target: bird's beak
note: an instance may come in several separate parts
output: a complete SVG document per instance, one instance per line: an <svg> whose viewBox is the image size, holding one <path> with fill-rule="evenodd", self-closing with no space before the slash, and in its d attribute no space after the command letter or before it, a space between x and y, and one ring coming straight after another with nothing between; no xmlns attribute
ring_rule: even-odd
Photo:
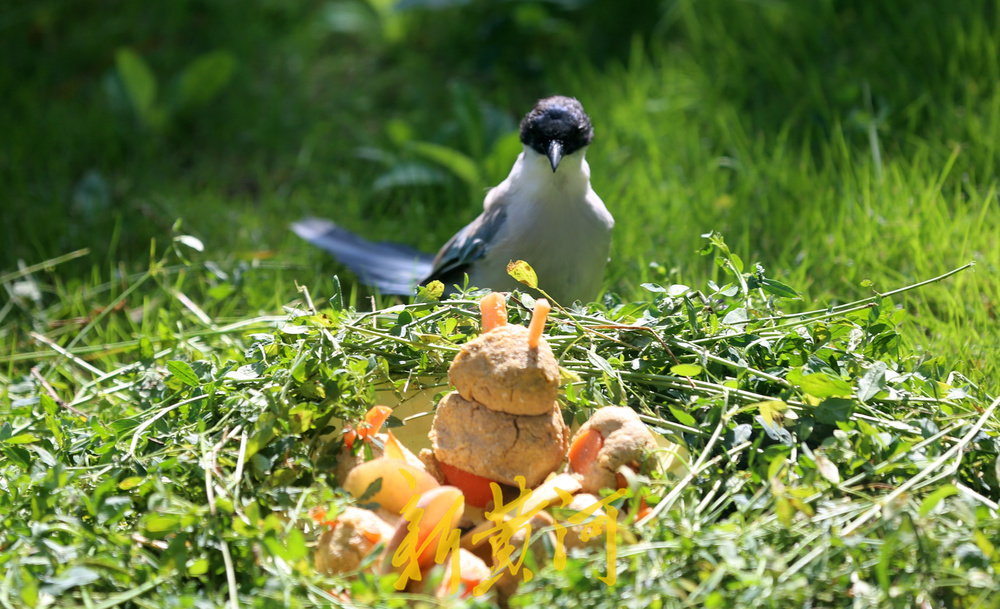
<svg viewBox="0 0 1000 609"><path fill-rule="evenodd" d="M553 172L555 172L563 155L563 146L561 142L557 140L551 140L548 147L547 156L550 161Z"/></svg>

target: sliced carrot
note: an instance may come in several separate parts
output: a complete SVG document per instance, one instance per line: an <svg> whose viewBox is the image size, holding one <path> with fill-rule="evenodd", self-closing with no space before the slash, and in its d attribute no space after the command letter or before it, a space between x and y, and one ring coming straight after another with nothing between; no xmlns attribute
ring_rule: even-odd
<svg viewBox="0 0 1000 609"><path fill-rule="evenodd" d="M386 406L374 406L365 414L365 421L361 423L355 428L349 424L345 425L344 440L345 444L349 450L353 450L355 441L359 438L366 442L371 438L375 437L381 427L392 413L392 409Z"/></svg>
<svg viewBox="0 0 1000 609"><path fill-rule="evenodd" d="M475 507L484 508L493 498L490 482L496 482L442 462L438 462L441 470L449 484L461 490L467 504Z"/></svg>
<svg viewBox="0 0 1000 609"><path fill-rule="evenodd" d="M374 406L366 413L365 418L366 425L359 426L358 435L364 439L374 437L392 413L392 409L386 406Z"/></svg>
<svg viewBox="0 0 1000 609"><path fill-rule="evenodd" d="M460 575L460 583L464 585L465 589L459 598L466 599L473 595L476 587L483 581L482 579Z"/></svg>
<svg viewBox="0 0 1000 609"><path fill-rule="evenodd" d="M646 502L644 497L641 497L638 509L636 509L635 520L640 520L646 517L652 511Z"/></svg>
<svg viewBox="0 0 1000 609"><path fill-rule="evenodd" d="M315 506L309 510L308 514L316 524L329 526L334 529L338 524L337 519L327 519L327 511L325 507L321 506Z"/></svg>
<svg viewBox="0 0 1000 609"><path fill-rule="evenodd" d="M479 304L481 313L482 325L482 332L485 333L497 327L505 325L507 322L506 302L503 293L493 292L481 299Z"/></svg>
<svg viewBox="0 0 1000 609"><path fill-rule="evenodd" d="M374 428L378 429L382 426L392 413L392 408L385 406L374 406L366 413L365 418L368 423Z"/></svg>
<svg viewBox="0 0 1000 609"><path fill-rule="evenodd" d="M349 590L339 591L333 589L329 589L328 593L335 598L348 605L349 607L352 603L352 598Z"/></svg>
<svg viewBox="0 0 1000 609"><path fill-rule="evenodd" d="M543 332L547 317L551 309L550 305L546 299L541 298L536 301L531 321L529 327L528 342L529 348L537 348Z"/></svg>
<svg viewBox="0 0 1000 609"><path fill-rule="evenodd" d="M382 534L378 531L373 531L366 528L362 528L361 532L370 543L375 544L379 543L382 539Z"/></svg>
<svg viewBox="0 0 1000 609"><path fill-rule="evenodd" d="M393 412L392 408L385 406L374 406L365 415L366 422L370 425L373 431L376 431L384 425Z"/></svg>
<svg viewBox="0 0 1000 609"><path fill-rule="evenodd" d="M308 511L308 515L312 518L315 523L319 524L323 524L325 520L326 514L326 508L321 506L315 506Z"/></svg>
<svg viewBox="0 0 1000 609"><path fill-rule="evenodd" d="M358 432L349 426L345 430L344 436L344 440L345 444L349 450L353 450L354 444L358 436Z"/></svg>
<svg viewBox="0 0 1000 609"><path fill-rule="evenodd" d="M628 482L625 476L621 473L616 473L616 489L623 489L628 487Z"/></svg>
<svg viewBox="0 0 1000 609"><path fill-rule="evenodd" d="M603 446L604 438L600 432L591 428L577 436L569 450L569 462L574 472L585 473L589 470Z"/></svg>

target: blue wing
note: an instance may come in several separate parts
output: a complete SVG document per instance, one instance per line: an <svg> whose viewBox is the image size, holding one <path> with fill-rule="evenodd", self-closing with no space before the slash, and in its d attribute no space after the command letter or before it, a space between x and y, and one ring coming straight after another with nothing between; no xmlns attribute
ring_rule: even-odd
<svg viewBox="0 0 1000 609"><path fill-rule="evenodd" d="M507 216L503 206L493 204L472 222L462 229L443 246L433 261L433 266L429 273L421 283L425 284L434 280L439 280L448 288L456 284L461 285L472 264L486 254L505 224Z"/></svg>

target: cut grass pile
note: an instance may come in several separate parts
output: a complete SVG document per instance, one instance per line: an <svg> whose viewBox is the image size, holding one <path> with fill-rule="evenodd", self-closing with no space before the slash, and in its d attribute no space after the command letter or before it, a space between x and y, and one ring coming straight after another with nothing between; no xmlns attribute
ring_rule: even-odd
<svg viewBox="0 0 1000 609"><path fill-rule="evenodd" d="M555 312L547 334L566 372L565 417L580 422L602 404L629 404L656 430L691 450L688 475L642 480L653 516L621 528L615 586L603 585L605 559L601 552L572 556L564 569L538 568L515 605L621 607L623 602L659 605L837 605L849 597L865 606L917 603L986 608L997 599L1000 564L997 477L997 401L966 378L905 349L898 330L905 313L888 295L800 314L785 314L779 304L796 296L793 288L743 264L716 236L708 248L731 281L698 292L686 286L646 284L647 299ZM351 501L331 477L343 421L358 421L382 389L403 398L418 389L444 392L448 364L459 346L478 332L477 299L428 300L358 312L336 291L318 307L310 295L286 317L249 319L228 327L206 315L184 295L185 284L196 279L164 268L127 284L158 280L161 302L188 309L130 344L106 347L135 349L134 364L104 370L91 363L118 358L71 345L37 353L32 373L7 387L10 404L1 430L5 576L0 586L4 606L321 606L334 603L346 591L359 606L437 605L433 598L395 593L391 577L325 578L313 573L310 548L318 535L308 512L318 505L330 511ZM511 323L526 323L532 302L521 294L511 311ZM144 316L156 317L157 304L147 303Z"/></svg>

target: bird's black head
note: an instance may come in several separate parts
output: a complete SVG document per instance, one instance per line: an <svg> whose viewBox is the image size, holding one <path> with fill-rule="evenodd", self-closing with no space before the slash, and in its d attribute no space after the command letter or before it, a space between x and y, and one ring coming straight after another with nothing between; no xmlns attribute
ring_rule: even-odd
<svg viewBox="0 0 1000 609"><path fill-rule="evenodd" d="M590 119L579 102L574 98L559 96L552 96L538 101L534 107L523 119L520 126L520 138L521 142L549 159L554 173L562 156L571 154L590 144L593 136L593 130Z"/></svg>

